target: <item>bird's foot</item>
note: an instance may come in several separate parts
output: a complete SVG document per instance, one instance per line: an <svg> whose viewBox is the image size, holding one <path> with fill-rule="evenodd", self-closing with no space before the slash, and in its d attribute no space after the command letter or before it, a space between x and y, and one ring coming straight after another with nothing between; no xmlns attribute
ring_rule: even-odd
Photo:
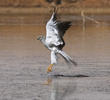
<svg viewBox="0 0 110 100"><path fill-rule="evenodd" d="M53 63L52 65L51 63L48 67L47 72L52 72Z"/></svg>

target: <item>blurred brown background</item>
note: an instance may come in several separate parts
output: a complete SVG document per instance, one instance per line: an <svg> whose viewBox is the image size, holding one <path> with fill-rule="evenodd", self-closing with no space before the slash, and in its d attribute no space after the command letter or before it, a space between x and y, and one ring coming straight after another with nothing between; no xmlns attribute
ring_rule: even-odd
<svg viewBox="0 0 110 100"><path fill-rule="evenodd" d="M96 60L100 60L96 58L104 57L108 59L109 59L110 55L110 51L109 40L110 35L108 34L110 31L109 24L110 26L110 10L109 5L110 7L110 1L108 0L0 0L0 34L2 39L2 35L5 38L5 42L2 43L1 41L1 48L4 49L2 48L9 50L9 47L10 48L12 52L14 50L20 52L22 56L23 49L24 50L30 50L28 51L32 53L27 53L30 54L34 53L36 54L42 50L42 55L45 54L43 47L43 45L38 41L36 41L36 37L40 34L46 35L44 34L46 33L45 26L46 22L48 21L52 13L53 9L54 6L58 7L58 12L57 12L60 19L61 20L69 20L73 22L73 26L70 28L68 32L64 38L67 43L66 47L67 51L78 57L81 57L81 55L88 58L94 56L92 57ZM10 47L11 44L8 44L6 36L7 37L11 37L8 39L15 41L13 44L14 46ZM29 40L25 42L24 40L22 42L25 44L19 44L22 41L17 41L18 36L23 37L21 38ZM16 49L17 44L21 45L19 49ZM4 44L6 41L7 45L8 46L4 46ZM70 42L69 36L71 36L71 40ZM13 37L17 38L13 40ZM38 45L40 46L38 48L37 44ZM69 47L70 48L72 49L70 51ZM22 48L27 47L24 49ZM30 48L31 46L31 49L27 49ZM70 44L73 43L73 45ZM29 45L30 42L30 47Z"/></svg>
<svg viewBox="0 0 110 100"><path fill-rule="evenodd" d="M0 0L0 100L110 100L110 0ZM55 78L57 85L53 84L48 86L42 84L47 80L48 76L46 72L47 67L50 63L50 53L37 39L38 36L42 34L45 36L46 34L45 24L49 19L51 15L53 10L53 6L58 6L58 18L63 21L64 20L68 20L73 22L72 25L65 35L64 38L66 44L63 50L74 59L78 63L78 67L71 66L71 68L67 66L63 59L59 59L59 61L57 65L53 67L53 73L57 73L65 76L62 82L61 78ZM55 94L51 94L56 92L55 96L58 96L62 99L51 99L49 98ZM62 86L65 87L61 89L60 93L58 89ZM89 77L80 77L80 75L84 75ZM64 90L67 92L62 95ZM72 99L65 99L65 97L70 98ZM68 81L68 85L64 84ZM74 78L74 75L79 76ZM59 85L58 88L55 86ZM54 78L51 79L54 81Z"/></svg>
<svg viewBox="0 0 110 100"><path fill-rule="evenodd" d="M23 13L21 12L28 13L48 13L49 8L54 6L58 6L60 8L67 8L67 10L63 9L61 9L61 13L63 10L63 13L66 13L79 12L79 8L80 10L83 9L89 10L89 12L91 12L91 8L94 8L93 12L98 12L96 13L103 12L109 12L110 2L109 0L0 0L0 13L6 13L4 14L11 13L15 13L13 12L19 13ZM97 9L99 10L94 10ZM20 9L21 8L23 9Z"/></svg>
<svg viewBox="0 0 110 100"><path fill-rule="evenodd" d="M27 24L32 24L45 23L49 17L49 16L52 12L53 9L52 8L56 6L58 7L58 13L61 14L71 15L76 14L81 15L81 12L84 11L84 13L91 15L100 14L109 14L110 12L110 1L108 0L0 0L0 24L18 24L22 23ZM36 22L34 19L37 17L39 20ZM47 17L42 17L43 14L47 15Z"/></svg>
<svg viewBox="0 0 110 100"><path fill-rule="evenodd" d="M70 5L75 7L79 6L80 7L93 7L91 8L96 7L109 7L110 5L110 0L0 0L0 6L3 7L38 7L51 6L51 5L56 4L62 6L60 7L66 6L70 6ZM48 4L52 4L50 5Z"/></svg>

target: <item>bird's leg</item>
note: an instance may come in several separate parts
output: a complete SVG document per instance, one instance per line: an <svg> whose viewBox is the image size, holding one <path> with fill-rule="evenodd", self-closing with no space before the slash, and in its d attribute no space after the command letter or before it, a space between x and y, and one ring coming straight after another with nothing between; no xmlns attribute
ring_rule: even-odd
<svg viewBox="0 0 110 100"><path fill-rule="evenodd" d="M47 72L51 72L52 70L52 68L54 64L50 64L48 67Z"/></svg>

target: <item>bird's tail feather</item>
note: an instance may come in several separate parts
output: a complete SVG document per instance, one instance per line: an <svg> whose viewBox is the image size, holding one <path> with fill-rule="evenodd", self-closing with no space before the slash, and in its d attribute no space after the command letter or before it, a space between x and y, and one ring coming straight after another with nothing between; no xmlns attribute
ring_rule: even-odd
<svg viewBox="0 0 110 100"><path fill-rule="evenodd" d="M58 52L64 59L67 63L68 64L75 64L73 65L77 66L77 63L76 62L72 60L72 58L63 51L59 50Z"/></svg>

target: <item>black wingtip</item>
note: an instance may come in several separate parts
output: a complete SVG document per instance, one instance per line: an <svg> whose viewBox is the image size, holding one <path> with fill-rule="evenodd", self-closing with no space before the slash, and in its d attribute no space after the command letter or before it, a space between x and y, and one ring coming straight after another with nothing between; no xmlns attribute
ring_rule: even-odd
<svg viewBox="0 0 110 100"><path fill-rule="evenodd" d="M72 22L70 21L66 21L66 23L65 21L63 25L65 30L69 29L72 25Z"/></svg>
<svg viewBox="0 0 110 100"><path fill-rule="evenodd" d="M55 20L57 19L57 7L53 7L53 10L52 19Z"/></svg>
<svg viewBox="0 0 110 100"><path fill-rule="evenodd" d="M68 26L72 26L72 22L71 21L67 21Z"/></svg>
<svg viewBox="0 0 110 100"><path fill-rule="evenodd" d="M53 7L53 12L56 13L57 13L58 8L57 7Z"/></svg>

